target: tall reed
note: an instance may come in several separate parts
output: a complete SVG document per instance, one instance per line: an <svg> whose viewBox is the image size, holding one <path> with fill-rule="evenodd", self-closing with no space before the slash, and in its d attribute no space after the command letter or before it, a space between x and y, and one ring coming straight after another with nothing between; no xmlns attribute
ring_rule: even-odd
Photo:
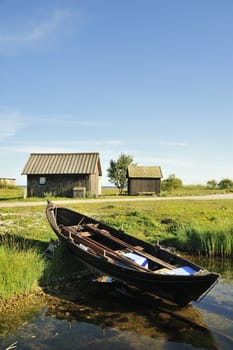
<svg viewBox="0 0 233 350"><path fill-rule="evenodd" d="M232 256L233 252L233 225L216 224L202 225L198 223L192 223L188 224L179 226L176 230L176 244L177 248L192 253L197 254L195 253L204 254L210 256L217 256L228 257Z"/></svg>
<svg viewBox="0 0 233 350"><path fill-rule="evenodd" d="M0 249L0 299L6 299L11 298L16 295L21 294L28 293L38 287L38 282L43 272L44 268L44 261L39 253L35 249L26 247L22 250L22 245L18 246L17 242L5 240L3 240Z"/></svg>

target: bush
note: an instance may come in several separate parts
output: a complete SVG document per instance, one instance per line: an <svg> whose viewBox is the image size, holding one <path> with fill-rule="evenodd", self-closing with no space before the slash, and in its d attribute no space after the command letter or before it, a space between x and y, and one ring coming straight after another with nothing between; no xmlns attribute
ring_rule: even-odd
<svg viewBox="0 0 233 350"><path fill-rule="evenodd" d="M218 186L217 181L213 179L214 180L209 180L207 183L207 188L212 189L216 189Z"/></svg>
<svg viewBox="0 0 233 350"><path fill-rule="evenodd" d="M182 187L183 184L182 181L173 174L166 179L162 181L161 186L162 190L165 191L170 191L174 189L176 189Z"/></svg>
<svg viewBox="0 0 233 350"><path fill-rule="evenodd" d="M227 178L223 179L218 183L218 188L221 189L229 189L233 188L233 181Z"/></svg>

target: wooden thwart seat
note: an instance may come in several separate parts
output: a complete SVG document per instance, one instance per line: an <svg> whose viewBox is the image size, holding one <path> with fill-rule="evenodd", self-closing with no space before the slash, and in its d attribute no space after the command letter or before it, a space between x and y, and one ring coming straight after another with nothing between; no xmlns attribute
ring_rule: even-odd
<svg viewBox="0 0 233 350"><path fill-rule="evenodd" d="M80 236L85 237L90 237L91 235L91 233L87 231L82 231L78 232Z"/></svg>
<svg viewBox="0 0 233 350"><path fill-rule="evenodd" d="M70 230L68 229L72 230L72 233L75 234L76 234L83 237L89 237L93 234L89 231L82 231L80 226L61 226L61 229L64 228L67 230L67 229Z"/></svg>

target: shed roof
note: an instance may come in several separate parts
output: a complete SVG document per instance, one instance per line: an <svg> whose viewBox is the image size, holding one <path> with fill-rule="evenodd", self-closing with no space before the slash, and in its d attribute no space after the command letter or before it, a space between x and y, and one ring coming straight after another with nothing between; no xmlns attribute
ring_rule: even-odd
<svg viewBox="0 0 233 350"><path fill-rule="evenodd" d="M102 174L101 166L99 157L99 153L32 153L29 158L22 172L22 175L49 174L94 174L98 170L99 176L103 175Z"/></svg>
<svg viewBox="0 0 233 350"><path fill-rule="evenodd" d="M128 178L162 178L162 172L160 166L129 166L128 169Z"/></svg>

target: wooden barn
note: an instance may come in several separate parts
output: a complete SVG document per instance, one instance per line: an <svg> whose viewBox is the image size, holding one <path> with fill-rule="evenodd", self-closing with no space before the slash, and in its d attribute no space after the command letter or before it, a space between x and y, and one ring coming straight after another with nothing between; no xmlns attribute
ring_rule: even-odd
<svg viewBox="0 0 233 350"><path fill-rule="evenodd" d="M22 172L22 175L27 175L27 197L43 197L47 194L50 194L54 196L75 197L81 197L90 196L95 197L99 195L101 191L100 180L102 173L100 159L98 153L32 153L29 158Z"/></svg>
<svg viewBox="0 0 233 350"><path fill-rule="evenodd" d="M131 195L142 195L146 194L151 195L160 193L162 173L160 166L129 166L127 170L128 186L128 194Z"/></svg>

